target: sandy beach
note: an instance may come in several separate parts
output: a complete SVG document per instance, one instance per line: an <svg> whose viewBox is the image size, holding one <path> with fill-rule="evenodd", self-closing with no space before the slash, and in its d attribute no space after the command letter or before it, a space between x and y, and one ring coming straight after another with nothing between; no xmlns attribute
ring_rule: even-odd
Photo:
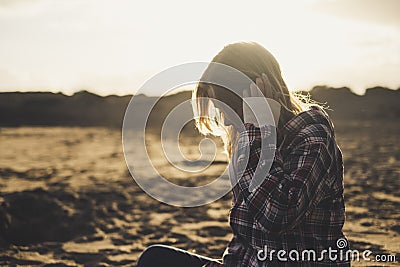
<svg viewBox="0 0 400 267"><path fill-rule="evenodd" d="M171 245L216 258L221 256L231 236L228 220L231 197L230 193L219 200L202 207L190 208L173 207L154 200L139 188L128 172L122 151L120 129L65 127L22 127L18 128L1 128L0 135L1 156L0 163L0 266L134 266L141 251L151 244L159 243ZM400 258L400 193L398 186L400 174L400 153L398 149L398 124L386 124L338 122L336 126L337 140L344 154L345 166L345 193L347 216L344 231L353 249L372 250L374 254L393 254ZM173 181L192 186L211 181L215 176L226 168L223 155L219 154L218 159L206 176L184 176L165 167L164 174ZM354 262L353 266L395 266L399 263ZM187 143L185 147L189 154L197 148L197 144Z"/></svg>

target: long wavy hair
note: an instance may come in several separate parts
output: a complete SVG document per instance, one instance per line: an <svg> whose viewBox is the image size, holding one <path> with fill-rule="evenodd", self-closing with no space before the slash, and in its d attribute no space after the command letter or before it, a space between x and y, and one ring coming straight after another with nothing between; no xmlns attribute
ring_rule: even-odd
<svg viewBox="0 0 400 267"><path fill-rule="evenodd" d="M226 45L212 60L212 62L226 65L235 69L246 75L255 83L257 78L263 74L266 74L271 86L274 88L275 92L279 92L276 96L274 100L278 101L287 112L286 114L296 115L301 112L308 109L309 105L301 99L301 95L296 95L289 91L287 85L283 79L280 67L276 59L269 51L259 44L254 42L240 42ZM237 142L238 132L233 125L226 125L224 121L224 113L213 105L212 99L216 99L228 105L238 116L242 118L242 113L243 101L241 97L244 92L233 92L222 87L203 82L205 74L209 77L212 70L209 64L193 92L192 97L194 113L196 115L195 120L198 130L205 135L211 134L215 136L220 136L224 142L226 153L230 156ZM280 123L284 123L285 119L281 115ZM250 83L247 87L242 90L248 89Z"/></svg>

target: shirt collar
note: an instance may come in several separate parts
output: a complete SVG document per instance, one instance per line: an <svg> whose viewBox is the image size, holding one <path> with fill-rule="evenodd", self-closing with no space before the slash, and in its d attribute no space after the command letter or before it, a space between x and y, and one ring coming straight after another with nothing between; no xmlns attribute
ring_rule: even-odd
<svg viewBox="0 0 400 267"><path fill-rule="evenodd" d="M330 127L331 129L331 123L325 111L323 111L321 107L315 106L311 106L310 109L305 111L301 112L287 121L283 128L284 133L290 134L294 132L297 132L308 125L313 124L324 124Z"/></svg>

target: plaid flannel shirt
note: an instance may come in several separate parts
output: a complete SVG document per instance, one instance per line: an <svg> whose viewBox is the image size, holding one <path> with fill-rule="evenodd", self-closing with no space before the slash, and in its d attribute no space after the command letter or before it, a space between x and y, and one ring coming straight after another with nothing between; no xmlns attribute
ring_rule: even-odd
<svg viewBox="0 0 400 267"><path fill-rule="evenodd" d="M312 107L289 120L278 133L278 137L286 136L277 148L269 138L276 128L269 125L256 127L252 124L245 124L245 131L240 133L234 170L241 164L241 156L248 152L243 174L236 178L238 182L233 189L234 195L230 216L230 224L234 235L223 256L223 264L211 263L206 266L243 266L247 267L260 266L350 266L349 261L343 260L331 261L327 254L322 251L330 248L338 250L337 240L344 237L342 230L345 219L345 210L343 192L343 170L342 155L340 149L336 143L332 124L324 111L317 107ZM264 149L275 149L271 167L261 183L254 191L249 191L249 185L254 176L257 165L260 160L266 160L263 156L269 154ZM288 255L291 250L296 250L302 258L302 252L309 250L315 251L317 260L308 260L305 253L305 261L299 260L292 261ZM286 251L285 257L287 261L277 260L277 253L280 249ZM262 261L256 255L261 251L268 256L266 260ZM261 146L261 141L267 142L267 146ZM295 259L297 254L291 254ZM323 255L323 260L317 259ZM346 251L348 246L341 250Z"/></svg>

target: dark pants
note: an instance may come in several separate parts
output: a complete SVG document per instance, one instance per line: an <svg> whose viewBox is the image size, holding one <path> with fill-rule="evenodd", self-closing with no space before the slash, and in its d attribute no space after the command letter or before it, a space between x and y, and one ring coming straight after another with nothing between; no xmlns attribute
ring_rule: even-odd
<svg viewBox="0 0 400 267"><path fill-rule="evenodd" d="M180 249L169 246L163 245L152 245L145 250L141 255L138 260L137 267L200 267L209 262L210 261L217 261L210 258L202 256Z"/></svg>

